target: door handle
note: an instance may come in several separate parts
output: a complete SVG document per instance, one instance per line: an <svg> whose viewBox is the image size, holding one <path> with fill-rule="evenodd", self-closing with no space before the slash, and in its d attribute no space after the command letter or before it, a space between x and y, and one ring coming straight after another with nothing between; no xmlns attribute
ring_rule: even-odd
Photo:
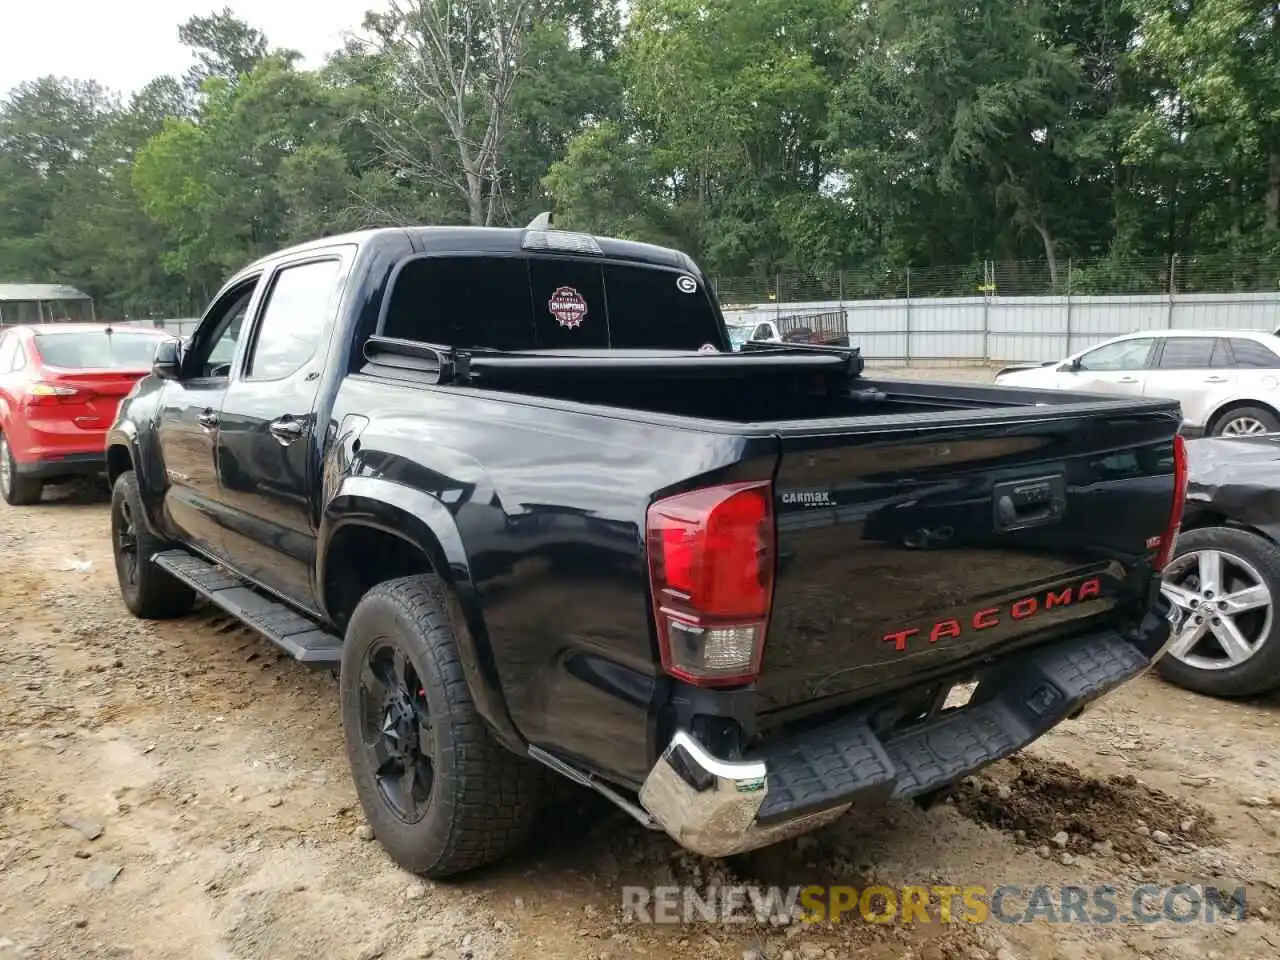
<svg viewBox="0 0 1280 960"><path fill-rule="evenodd" d="M1205 378L1204 381L1206 383L1223 383L1227 382L1227 378L1220 376L1211 376Z"/></svg>
<svg viewBox="0 0 1280 960"><path fill-rule="evenodd" d="M290 418L282 418L269 424L268 429L274 438L283 446L287 446L300 438L303 432L303 428L300 421Z"/></svg>
<svg viewBox="0 0 1280 960"><path fill-rule="evenodd" d="M219 422L218 414L209 407L196 416L197 421L203 428L211 430L217 426Z"/></svg>
<svg viewBox="0 0 1280 960"><path fill-rule="evenodd" d="M1137 378L1133 377L1122 377L1117 380L1118 383L1136 383L1138 382Z"/></svg>

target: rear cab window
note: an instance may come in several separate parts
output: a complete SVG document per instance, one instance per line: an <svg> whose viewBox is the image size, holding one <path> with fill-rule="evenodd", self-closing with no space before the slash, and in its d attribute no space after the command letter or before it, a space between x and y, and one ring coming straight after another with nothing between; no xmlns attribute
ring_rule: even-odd
<svg viewBox="0 0 1280 960"><path fill-rule="evenodd" d="M709 344L724 348L717 312L701 283L690 275L663 267L584 258L524 256L449 256L417 258L404 262L391 292L381 332L385 336L451 346L505 350L650 349L695 351Z"/></svg>
<svg viewBox="0 0 1280 960"><path fill-rule="evenodd" d="M35 333L34 346L42 362L47 366L65 369L80 369L146 371L151 367L157 346L166 336L150 332L116 329L112 330L60 330Z"/></svg>

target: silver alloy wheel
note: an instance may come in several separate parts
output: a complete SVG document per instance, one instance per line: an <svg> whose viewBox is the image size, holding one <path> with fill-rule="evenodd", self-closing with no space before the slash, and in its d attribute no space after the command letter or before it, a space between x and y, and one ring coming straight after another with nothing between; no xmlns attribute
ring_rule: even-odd
<svg viewBox="0 0 1280 960"><path fill-rule="evenodd" d="M1266 426L1260 421L1253 417L1247 416L1240 416L1230 420L1223 426L1222 435L1227 436L1240 436L1264 434L1268 432Z"/></svg>
<svg viewBox="0 0 1280 960"><path fill-rule="evenodd" d="M9 494L12 480L8 445L6 439L0 434L0 491L6 498Z"/></svg>
<svg viewBox="0 0 1280 960"><path fill-rule="evenodd" d="M1273 604L1270 589L1255 567L1235 554L1218 550L1200 550L1181 555L1166 567L1161 592L1184 613L1183 624L1167 654L1196 670L1221 670L1238 666L1257 653L1269 635L1272 626Z"/></svg>

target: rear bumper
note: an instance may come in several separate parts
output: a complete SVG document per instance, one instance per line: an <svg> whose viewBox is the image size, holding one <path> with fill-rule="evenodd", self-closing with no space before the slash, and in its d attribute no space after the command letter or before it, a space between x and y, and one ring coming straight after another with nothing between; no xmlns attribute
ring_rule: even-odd
<svg viewBox="0 0 1280 960"><path fill-rule="evenodd" d="M17 476L26 478L46 480L67 477L92 476L106 471L106 463L105 454L101 452L77 453L56 456L49 456L29 462L15 462Z"/></svg>
<svg viewBox="0 0 1280 960"><path fill-rule="evenodd" d="M1097 698L1147 671L1166 651L1172 638L1166 603L1147 616L1138 635L1127 638L1111 630L1074 638L995 664L980 678L970 705L941 715L929 724L879 737L862 714L848 716L766 746L759 754L731 762L714 757L685 730L677 733L645 780L638 797L646 810L668 834L690 851L718 858L752 850L807 832L839 818L851 808L920 796L947 786L989 764L1017 752Z"/></svg>

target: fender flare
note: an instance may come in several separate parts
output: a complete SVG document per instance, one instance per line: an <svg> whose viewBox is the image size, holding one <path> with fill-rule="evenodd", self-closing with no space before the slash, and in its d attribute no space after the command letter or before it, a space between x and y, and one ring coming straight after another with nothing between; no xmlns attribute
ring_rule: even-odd
<svg viewBox="0 0 1280 960"><path fill-rule="evenodd" d="M503 745L523 756L528 746L511 719L471 574L470 563L453 515L438 499L407 486L379 478L347 476L325 507L318 531L316 555L316 592L326 618L332 622L325 592L326 571L331 543L340 530L350 526L362 526L395 536L419 548L458 603L465 623L454 627L463 670L476 708Z"/></svg>
<svg viewBox="0 0 1280 960"><path fill-rule="evenodd" d="M122 471L111 469L113 450L124 449L129 459L130 467L134 471L144 507L144 520L151 532L159 536L167 536L160 523L165 485L162 478L157 476L157 468L149 463L143 453L136 426L133 422L126 420L115 424L108 432L105 445L109 479L112 484Z"/></svg>

